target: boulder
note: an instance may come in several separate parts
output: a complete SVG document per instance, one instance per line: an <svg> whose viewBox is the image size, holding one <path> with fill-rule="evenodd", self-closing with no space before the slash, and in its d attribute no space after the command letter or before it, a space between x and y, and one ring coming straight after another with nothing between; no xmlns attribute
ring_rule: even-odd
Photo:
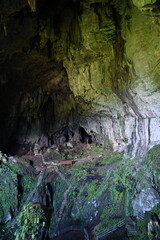
<svg viewBox="0 0 160 240"><path fill-rule="evenodd" d="M132 202L132 205L134 210L134 214L135 216L139 216L139 214L142 214L148 211L149 211L159 203L160 199L160 197L157 191L152 187L147 187L143 189L142 189L140 193L136 195L136 196Z"/></svg>

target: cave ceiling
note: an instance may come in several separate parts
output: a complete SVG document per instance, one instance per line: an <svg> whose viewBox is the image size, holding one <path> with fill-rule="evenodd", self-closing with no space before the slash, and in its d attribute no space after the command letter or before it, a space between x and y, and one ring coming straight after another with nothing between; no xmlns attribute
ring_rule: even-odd
<svg viewBox="0 0 160 240"><path fill-rule="evenodd" d="M51 137L59 131L63 132L62 129L70 128L75 133L78 127L83 127L86 132L103 144L106 140L110 142L115 150L122 151L132 149L135 155L140 148L144 150L160 142L160 108L159 104L160 78L160 2L155 0L132 1L126 0L121 1L95 0L84 1L72 0L59 0L54 1L48 0L28 0L16 1L2 0L0 4L0 129L1 136L0 143L1 148L7 151L13 145L33 143L45 136L49 144Z"/></svg>

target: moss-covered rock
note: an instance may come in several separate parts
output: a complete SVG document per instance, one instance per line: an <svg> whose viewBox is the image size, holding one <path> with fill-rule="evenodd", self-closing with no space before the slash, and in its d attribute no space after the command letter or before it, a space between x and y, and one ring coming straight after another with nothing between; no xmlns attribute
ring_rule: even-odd
<svg viewBox="0 0 160 240"><path fill-rule="evenodd" d="M26 174L24 168L22 168L22 166L17 163L10 161L6 160L6 162L1 162L0 175L1 180L0 183L0 223L2 224L7 222L11 220L17 215L19 211L22 207L26 200L28 196L33 190L36 182L34 178Z"/></svg>
<svg viewBox="0 0 160 240"><path fill-rule="evenodd" d="M129 231L130 236L135 239L143 239L147 236L146 229L149 220L145 220L146 211L155 211L158 217L159 211L158 204L160 200L157 189L158 189L158 185L153 180L154 171L146 163L148 159L142 162L140 166L137 166L137 159L122 158L122 155L118 154L114 154L110 152L106 153L104 150L104 155L90 163L84 163L80 166L76 164L70 169L66 176L71 183L72 187L67 197L67 203L64 210L62 221L59 226L61 229L61 227L70 223L78 223L86 226L93 226L96 234L100 233L122 220L126 219L126 223L129 224L126 217L131 216L135 222ZM61 205L58 199L62 199L63 194L67 187L65 187L61 179L61 184L55 184L54 186L57 202L57 206L54 205L55 209L60 208ZM101 147L92 147L90 148L95 152L103 152ZM131 235L132 229L136 229L136 236L134 231ZM147 156L150 156L150 153L155 149L151 149ZM139 219L139 217L144 217L144 219ZM56 218L56 216L53 220L53 224Z"/></svg>
<svg viewBox="0 0 160 240"><path fill-rule="evenodd" d="M117 221L125 216L130 210L130 215L132 212L131 199L133 195L133 190L132 192L133 183L129 180L131 180L134 169L133 170L134 161L122 160L122 154L117 154L110 153L107 155L97 159L90 163L85 163L80 167L76 163L69 171L66 176L70 181L72 186L70 191L67 197L67 203L65 207L61 224L66 223L67 225L67 220L74 222L78 222L84 225L95 225L101 218L103 224L97 227L97 231L102 231L104 227L110 226ZM54 182L55 195L54 204L55 213L53 221L54 222L56 218L56 211L60 208L64 191L66 190L67 186L61 179L59 179L60 183ZM102 151L101 147L97 147L97 151ZM108 217L104 218L107 213ZM95 152L95 146L94 149Z"/></svg>

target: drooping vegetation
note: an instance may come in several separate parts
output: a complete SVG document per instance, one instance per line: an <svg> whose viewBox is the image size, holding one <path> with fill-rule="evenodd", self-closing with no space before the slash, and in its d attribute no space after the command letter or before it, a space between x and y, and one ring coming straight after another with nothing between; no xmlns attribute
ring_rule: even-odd
<svg viewBox="0 0 160 240"><path fill-rule="evenodd" d="M92 144L91 146L86 145L82 152L80 151L78 157L83 157L86 161L76 163L68 168L64 166L58 167L60 172L64 175L67 182L72 184L67 196L67 201L64 208L59 226L60 227L69 223L76 223L83 225L97 224L94 228L95 233L98 234L122 220L127 216L134 216L132 201L135 195L140 193L142 189L146 187L149 180L148 176L144 177L144 172L154 173L147 164L148 157L143 163L140 169L136 172L134 171L138 160L125 157L121 154L109 151L100 146ZM46 218L45 213L40 204L30 204L23 206L27 197L33 190L36 182L28 175L24 175L24 170L19 164L12 162L2 162L0 172L1 176L3 179L3 187L5 182L7 185L6 191L1 194L1 214L4 223L8 217L13 214L17 220L17 229L15 233L16 240L22 239L37 239L46 232ZM55 227L63 199L64 193L68 187L64 180L60 176L56 175L51 183L51 186L54 191L54 199L51 208L54 209L54 214L52 214L49 232L51 236L55 233ZM139 232L139 237L144 238L144 230L145 232L144 220L139 219L136 223L137 228ZM88 154L98 156L97 158L87 161ZM158 206L152 209L153 214L159 214L159 208ZM12 194L12 199L7 201L9 194ZM138 239L137 235L132 239ZM46 194L42 190L41 194ZM7 208L7 213L3 210ZM154 183L156 187L156 183L154 179ZM1 185L1 193L3 189ZM21 193L20 189L24 189Z"/></svg>
<svg viewBox="0 0 160 240"><path fill-rule="evenodd" d="M34 240L39 239L40 236L42 236L44 228L46 224L46 219L44 211L39 204L35 204L29 203L28 205L24 206L24 208L23 210L18 217L17 222L17 229L15 233L15 240L20 240L18 239L25 240Z"/></svg>
<svg viewBox="0 0 160 240"><path fill-rule="evenodd" d="M24 171L24 169L18 164L13 163L15 162L9 161L4 163L0 158L1 163L0 174L0 180L1 178L0 185L0 218L2 222L6 220L6 219L9 214L11 218L16 214L18 209L20 209L23 205L28 195L33 189L35 185L35 179L31 176L27 175Z"/></svg>

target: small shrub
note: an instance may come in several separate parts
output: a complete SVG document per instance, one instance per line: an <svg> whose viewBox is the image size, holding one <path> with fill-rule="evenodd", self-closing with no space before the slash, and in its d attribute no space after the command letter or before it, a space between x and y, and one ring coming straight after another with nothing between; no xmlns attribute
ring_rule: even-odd
<svg viewBox="0 0 160 240"><path fill-rule="evenodd" d="M39 204L33 205L35 204L29 203L28 205L24 207L24 209L20 214L18 218L18 228L16 232L15 231L15 236L16 236L15 240L34 240L38 239L38 237L42 232L42 231L46 224L46 221L44 212Z"/></svg>

